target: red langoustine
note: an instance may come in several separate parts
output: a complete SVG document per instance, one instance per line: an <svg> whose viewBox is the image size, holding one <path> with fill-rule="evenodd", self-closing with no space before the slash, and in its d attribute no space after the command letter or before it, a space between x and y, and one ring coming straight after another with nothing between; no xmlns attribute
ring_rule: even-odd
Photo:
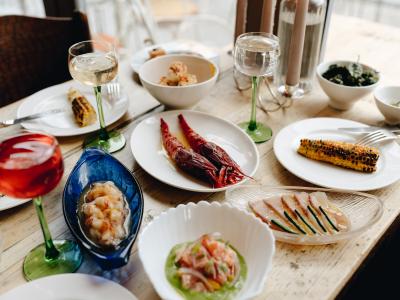
<svg viewBox="0 0 400 300"><path fill-rule="evenodd" d="M191 149L186 149L182 143L174 136L170 133L168 125L162 117L160 120L160 124L162 139L164 147L172 160L176 163L178 167L199 179L205 180L217 188L225 186L224 185L218 175L218 169L207 159L201 155L195 152Z"/></svg>
<svg viewBox="0 0 400 300"><path fill-rule="evenodd" d="M205 157L218 168L219 172L219 176L222 181L224 186L231 184L234 184L242 180L247 175L243 172L239 166L229 155L226 151L219 146L212 142L207 141L192 129L188 124L182 114L178 115L179 122L185 136L189 143L191 147L195 152L200 154Z"/></svg>

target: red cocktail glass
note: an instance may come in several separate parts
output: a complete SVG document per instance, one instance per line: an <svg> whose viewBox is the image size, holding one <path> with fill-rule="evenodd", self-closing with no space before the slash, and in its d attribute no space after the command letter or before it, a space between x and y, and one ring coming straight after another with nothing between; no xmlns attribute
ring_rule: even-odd
<svg viewBox="0 0 400 300"><path fill-rule="evenodd" d="M53 190L62 178L64 167L60 148L57 141L54 137L40 133L23 133L19 135L10 137L4 140L0 141L0 193L17 198L33 198L33 202L38 215L45 242L32 250L25 258L23 266L24 275L27 280L31 280L50 275L62 273L68 273L76 271L82 261L82 256L79 247L75 242L67 240L52 240L44 214L43 209L41 196L46 194Z"/></svg>

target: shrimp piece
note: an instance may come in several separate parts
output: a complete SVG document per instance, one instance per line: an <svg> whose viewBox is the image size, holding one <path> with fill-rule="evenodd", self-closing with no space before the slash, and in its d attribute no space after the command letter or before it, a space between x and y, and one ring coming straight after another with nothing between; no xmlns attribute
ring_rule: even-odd
<svg viewBox="0 0 400 300"><path fill-rule="evenodd" d="M205 157L213 164L218 168L218 175L223 186L234 184L242 180L247 175L243 172L239 166L229 155L226 151L219 146L212 142L210 142L205 139L192 129L188 124L182 114L178 114L179 123L185 136L194 152L198 153Z"/></svg>
<svg viewBox="0 0 400 300"><path fill-rule="evenodd" d="M169 156L176 164L179 168L196 177L210 183L215 187L221 187L223 186L219 180L217 173L217 169L208 159L197 153L192 150L186 149L180 141L174 136L170 133L168 125L161 117L160 121L160 125L161 133L163 144Z"/></svg>
<svg viewBox="0 0 400 300"><path fill-rule="evenodd" d="M86 197L87 201L90 202L94 200L99 197L106 196L108 196L114 198L118 198L122 197L122 193L118 190L112 182L106 182L104 183L95 183L92 188L87 194Z"/></svg>

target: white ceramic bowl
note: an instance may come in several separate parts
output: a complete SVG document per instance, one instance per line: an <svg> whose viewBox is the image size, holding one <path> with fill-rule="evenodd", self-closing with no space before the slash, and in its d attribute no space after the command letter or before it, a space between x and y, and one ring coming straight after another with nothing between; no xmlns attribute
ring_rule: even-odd
<svg viewBox="0 0 400 300"><path fill-rule="evenodd" d="M196 204L179 205L164 212L147 225L139 237L138 247L139 255L145 270L154 287L161 298L167 300L183 299L167 280L165 273L165 263L170 250L177 244L198 239L202 235L206 233L218 232L222 234L222 238L230 242L245 259L248 269L247 278L243 287L237 295L235 299L250 299L262 292L267 276L272 264L272 259L275 249L275 241L271 230L265 224L248 212L234 207L226 203L210 202L202 201Z"/></svg>
<svg viewBox="0 0 400 300"><path fill-rule="evenodd" d="M139 73L140 79L143 85L149 92L152 96L165 105L172 108L187 108L193 106L203 98L209 94L217 79L219 73L218 68L215 63L205 58L192 55L165 55L149 60L141 66ZM185 86L167 86L159 84L160 78L166 75L169 67L174 61L180 61L186 64L188 68L188 73L193 74L197 76L198 83Z"/></svg>
<svg viewBox="0 0 400 300"><path fill-rule="evenodd" d="M321 87L330 99L329 104L333 108L341 110L345 110L349 109L353 106L356 101L367 95L373 91L379 83L380 79L380 75L378 73L378 79L376 83L368 86L355 87L351 86L347 86L334 83L322 77L322 74L326 72L331 65L335 64L343 66L346 66L354 62L348 61L339 60L335 61L324 62L318 65L317 70L317 77ZM370 67L364 64L361 64L364 71L377 71Z"/></svg>
<svg viewBox="0 0 400 300"><path fill-rule="evenodd" d="M396 102L400 102L400 86L387 86L385 87L381 87L375 90L374 94L375 102L378 108L385 118L386 123L391 125L395 125L400 124L400 108L389 104Z"/></svg>

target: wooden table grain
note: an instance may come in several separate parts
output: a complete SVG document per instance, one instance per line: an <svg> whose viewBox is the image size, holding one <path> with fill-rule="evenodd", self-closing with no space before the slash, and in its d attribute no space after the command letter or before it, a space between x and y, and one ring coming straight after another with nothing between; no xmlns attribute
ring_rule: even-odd
<svg viewBox="0 0 400 300"><path fill-rule="evenodd" d="M386 188L372 192L384 201L385 210L382 219L370 230L355 239L337 244L324 246L295 246L277 242L273 265L263 292L257 299L331 299L335 298L374 247L400 212L400 199L397 195L400 183L396 183ZM361 61L382 71L382 84L398 84L400 61L397 56L400 51L400 29L390 27L347 17L333 16L328 39L326 60L341 59L357 60L358 55ZM145 211L142 228L156 215L162 211L177 204L204 199L224 202L224 193L210 194L193 193L172 188L152 178L137 165L132 156L129 144L130 134L137 123L136 116L159 105L145 90L133 82L129 65L127 61L121 64L120 79L123 86L129 95L130 105L128 113L116 125L124 134L128 141L127 147L114 155L135 173L144 191ZM0 212L0 231L4 238L0 269L0 294L26 282L22 274L22 262L27 252L42 241L42 234L31 202L12 209ZM268 123L276 134L283 127L295 121L312 117L330 116L354 120L373 125L381 125L384 119L375 106L372 95L367 96L356 104L351 110L342 112L327 107L327 99L316 83L314 91L303 99L297 101L288 109L268 114L258 111L259 120ZM222 75L218 83L209 96L199 103L194 109L205 112L236 122L246 120L250 113L249 92L240 93L236 90L231 71L227 70ZM45 210L53 238L71 238L63 217L61 205L61 193L66 179L81 153L82 137L59 139L65 162L65 173L62 181L55 190L45 197ZM79 272L100 275L120 283L130 290L140 299L159 299L144 271L134 245L128 265L118 270L103 272L87 256ZM257 146L260 153L261 163L254 179L265 184L286 185L310 185L291 174L280 165L273 154L271 141ZM14 118L20 101L0 109L0 119ZM16 128L0 130L1 137ZM155 245L163 241L154 241Z"/></svg>

